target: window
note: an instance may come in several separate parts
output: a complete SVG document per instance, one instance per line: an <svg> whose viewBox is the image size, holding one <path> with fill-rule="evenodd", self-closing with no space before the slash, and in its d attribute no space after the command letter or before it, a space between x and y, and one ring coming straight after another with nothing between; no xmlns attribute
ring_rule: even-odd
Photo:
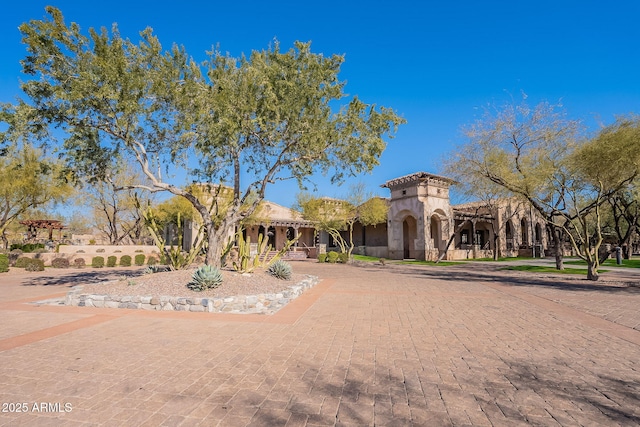
<svg viewBox="0 0 640 427"><path fill-rule="evenodd" d="M469 230L462 230L461 233L461 244L469 244Z"/></svg>

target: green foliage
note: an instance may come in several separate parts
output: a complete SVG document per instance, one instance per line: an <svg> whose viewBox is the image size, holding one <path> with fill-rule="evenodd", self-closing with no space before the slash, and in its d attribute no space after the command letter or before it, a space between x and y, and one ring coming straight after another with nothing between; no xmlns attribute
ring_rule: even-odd
<svg viewBox="0 0 640 427"><path fill-rule="evenodd" d="M10 247L10 251L19 250L23 253L32 253L36 251L38 249L44 249L44 244L36 243L28 243L26 244L12 244Z"/></svg>
<svg viewBox="0 0 640 427"><path fill-rule="evenodd" d="M144 265L145 257L145 255L143 254L136 254L134 258L134 262L136 266L140 266Z"/></svg>
<svg viewBox="0 0 640 427"><path fill-rule="evenodd" d="M44 265L44 261L40 259L30 259L30 260L25 267L25 270L28 271L34 272L35 271L44 271L45 267Z"/></svg>
<svg viewBox="0 0 640 427"><path fill-rule="evenodd" d="M376 166L386 145L385 136L390 137L404 121L390 109L366 103L345 93L345 83L338 76L344 56L312 53L310 43L296 42L291 50L282 51L276 41L271 48L235 58L214 49L205 63L194 58L177 46L166 52L150 29L143 31L137 44L122 36L114 25L113 32L90 30L88 35L82 33L79 25L67 25L60 11L47 6L48 19L25 22L20 28L28 54L22 62L24 72L30 76L22 86L32 104L38 106L38 116L66 132L64 151L67 156L70 174L103 181L121 157L136 158L154 190L167 190L188 199L201 215L209 240L207 262L218 264L226 233L255 209L269 184L281 176L290 176L302 184L316 171L329 174L333 183L341 182L347 176L369 171ZM219 210L212 212L190 192L164 182L159 172L166 168L184 168L196 177L217 183L245 172L256 177L244 190L237 184L232 193L232 202L222 217L223 227L217 227L214 219ZM258 195L256 202L247 206L244 202L252 192Z"/></svg>
<svg viewBox="0 0 640 427"><path fill-rule="evenodd" d="M193 244L189 252L183 253L182 249L183 239L183 223L180 211L177 213L176 222L172 224L176 227L177 245L168 245L163 235L163 229L157 220L156 213L151 209L146 209L142 214L148 229L156 245L160 252L160 259L173 270L177 270L186 268L191 265L198 254L202 249L205 242L200 233L198 233L199 238Z"/></svg>
<svg viewBox="0 0 640 427"><path fill-rule="evenodd" d="M115 267L117 263L117 257L115 256L108 256L106 266L109 267Z"/></svg>
<svg viewBox="0 0 640 427"><path fill-rule="evenodd" d="M290 280L292 273L292 268L290 264L282 260L278 260L272 264L268 267L267 272L271 275L279 279L284 280Z"/></svg>
<svg viewBox="0 0 640 427"><path fill-rule="evenodd" d="M167 271L167 267L165 266L160 265L156 264L151 264L147 266L147 267L143 272L143 274L152 274L160 272L164 272Z"/></svg>
<svg viewBox="0 0 640 427"><path fill-rule="evenodd" d="M9 271L9 259L7 255L5 254L0 254L0 273L7 272Z"/></svg>
<svg viewBox="0 0 640 427"><path fill-rule="evenodd" d="M51 262L51 266L54 268L68 268L70 267L70 263L68 259L66 258L54 258Z"/></svg>
<svg viewBox="0 0 640 427"><path fill-rule="evenodd" d="M250 235L245 241L241 227L236 234L236 239L238 247L238 261L233 263L233 267L237 272L244 273L250 272L257 268L267 268L273 263L280 259L300 237L300 235L294 239L287 241L283 248L276 253L270 256L272 246L268 245L268 241L262 234L258 234L257 255L251 255L250 250Z"/></svg>
<svg viewBox="0 0 640 427"><path fill-rule="evenodd" d="M190 289L198 292L213 288L219 287L223 283L223 278L220 272L217 268L208 265L204 265L196 270L192 277L192 281L186 286Z"/></svg>
<svg viewBox="0 0 640 427"><path fill-rule="evenodd" d="M326 253L319 253L317 257L318 261L322 263L327 262L328 254Z"/></svg>
<svg viewBox="0 0 640 427"><path fill-rule="evenodd" d="M85 259L83 258L77 258L73 260L74 267L79 268L85 267L86 263Z"/></svg>
<svg viewBox="0 0 640 427"><path fill-rule="evenodd" d="M348 263L350 258L349 253L345 252L343 252L338 254L338 262L341 263L347 264Z"/></svg>
<svg viewBox="0 0 640 427"><path fill-rule="evenodd" d="M126 267L130 267L131 265L132 260L131 256L127 255L123 255L120 259L120 266Z"/></svg>
<svg viewBox="0 0 640 427"><path fill-rule="evenodd" d="M104 267L105 263L104 257L100 256L97 256L92 258L91 266L95 268L100 268Z"/></svg>
<svg viewBox="0 0 640 427"><path fill-rule="evenodd" d="M327 262L331 263L335 263L338 261L339 257L339 253L334 251L330 251L327 255Z"/></svg>
<svg viewBox="0 0 640 427"><path fill-rule="evenodd" d="M158 258L152 255L148 257L147 261L147 265L151 266L154 265L158 264Z"/></svg>
<svg viewBox="0 0 640 427"><path fill-rule="evenodd" d="M25 268L29 263L31 259L32 258L26 257L21 257L17 258L14 264L15 267L18 268Z"/></svg>

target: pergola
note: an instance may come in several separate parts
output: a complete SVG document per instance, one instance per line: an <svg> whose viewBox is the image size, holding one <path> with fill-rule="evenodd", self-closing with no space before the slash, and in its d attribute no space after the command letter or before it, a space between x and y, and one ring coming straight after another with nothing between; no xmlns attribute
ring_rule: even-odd
<svg viewBox="0 0 640 427"><path fill-rule="evenodd" d="M43 219L45 220L28 220L20 221L20 224L27 226L27 240L35 240L37 237L38 230L43 229L49 230L48 236L48 240L53 240L53 230L59 230L58 240L62 239L61 233L65 226L58 220Z"/></svg>

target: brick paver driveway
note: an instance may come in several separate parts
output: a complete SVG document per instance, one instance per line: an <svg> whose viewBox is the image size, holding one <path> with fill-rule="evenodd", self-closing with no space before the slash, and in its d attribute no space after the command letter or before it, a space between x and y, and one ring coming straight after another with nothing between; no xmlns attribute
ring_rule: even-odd
<svg viewBox="0 0 640 427"><path fill-rule="evenodd" d="M1 402L0 425L295 426L389 426L640 425L640 288L617 286L607 283L590 284L583 280L531 278L520 273L496 272L482 264L447 267L353 266L294 263L294 270L319 275L324 281L273 316L152 312L25 304L67 291L69 282L91 280L91 274L50 272L0 276L0 392Z"/></svg>

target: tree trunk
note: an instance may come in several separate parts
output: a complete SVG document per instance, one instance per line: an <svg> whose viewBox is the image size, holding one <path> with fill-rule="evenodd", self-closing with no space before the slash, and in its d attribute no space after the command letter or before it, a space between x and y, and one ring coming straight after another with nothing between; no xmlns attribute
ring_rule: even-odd
<svg viewBox="0 0 640 427"><path fill-rule="evenodd" d="M556 227L552 227L552 231L555 251L555 255L556 267L557 270L564 270L563 261L562 247L562 243L560 237L560 230Z"/></svg>
<svg viewBox="0 0 640 427"><path fill-rule="evenodd" d="M588 261L587 266L587 279L591 281L597 281L599 278L598 272L597 270L598 268L595 262L592 262Z"/></svg>

